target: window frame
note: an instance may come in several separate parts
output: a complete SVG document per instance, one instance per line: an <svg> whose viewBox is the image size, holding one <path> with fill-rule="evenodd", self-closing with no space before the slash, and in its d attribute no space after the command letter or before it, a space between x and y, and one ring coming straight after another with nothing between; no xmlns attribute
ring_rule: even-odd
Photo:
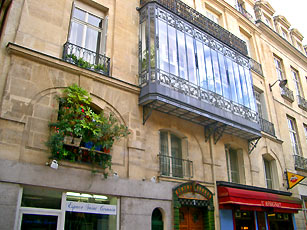
<svg viewBox="0 0 307 230"><path fill-rule="evenodd" d="M291 145L292 147L293 155L297 155L299 156L301 155L301 151L299 138L298 131L295 119L289 116L287 116L287 120L288 128L290 136Z"/></svg>
<svg viewBox="0 0 307 230"><path fill-rule="evenodd" d="M274 62L277 75L277 79L280 80L282 80L286 79L285 73L284 70L283 63L282 59L274 55Z"/></svg>
<svg viewBox="0 0 307 230"><path fill-rule="evenodd" d="M296 95L302 97L303 97L302 92L302 87L300 81L299 72L295 69L292 67L291 68L292 80L293 80L295 88Z"/></svg>
<svg viewBox="0 0 307 230"><path fill-rule="evenodd" d="M232 147L228 144L226 144L225 147L226 160L227 170L228 181L233 183L244 184L245 184L245 170L244 165L243 150L241 149L236 149ZM237 169L234 169L232 165L231 164L232 161L236 161ZM233 178L233 174L237 174L237 180ZM232 158L233 154L237 154L235 158Z"/></svg>

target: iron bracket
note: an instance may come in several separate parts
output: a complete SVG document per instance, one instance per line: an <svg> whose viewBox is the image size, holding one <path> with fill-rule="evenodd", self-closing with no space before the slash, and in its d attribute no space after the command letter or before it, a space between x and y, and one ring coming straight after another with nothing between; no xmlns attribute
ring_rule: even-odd
<svg viewBox="0 0 307 230"><path fill-rule="evenodd" d="M258 138L251 140L249 140L248 145L249 150L248 154L252 154L251 153L256 147L258 143L261 138L262 137L258 137Z"/></svg>
<svg viewBox="0 0 307 230"><path fill-rule="evenodd" d="M143 107L143 124L144 126L146 122L151 115L153 110L154 109L150 106L146 105L144 106Z"/></svg>

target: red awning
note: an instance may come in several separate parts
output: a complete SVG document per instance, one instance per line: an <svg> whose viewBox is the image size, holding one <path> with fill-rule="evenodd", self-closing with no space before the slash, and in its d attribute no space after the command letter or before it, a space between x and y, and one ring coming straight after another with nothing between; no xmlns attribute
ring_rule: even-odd
<svg viewBox="0 0 307 230"><path fill-rule="evenodd" d="M296 212L302 208L302 203L300 199L283 195L273 194L274 193L261 192L249 190L235 188L220 186L218 186L218 197L220 206L226 206L236 204L236 205L247 206L251 207L252 205L255 209L262 208L274 208L274 210L279 210L292 212Z"/></svg>

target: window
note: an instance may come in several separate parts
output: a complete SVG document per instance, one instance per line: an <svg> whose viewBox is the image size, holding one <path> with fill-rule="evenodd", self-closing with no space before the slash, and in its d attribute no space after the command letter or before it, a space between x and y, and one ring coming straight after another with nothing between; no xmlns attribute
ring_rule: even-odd
<svg viewBox="0 0 307 230"><path fill-rule="evenodd" d="M206 11L206 17L213 21L214 22L218 24L219 24L219 17L215 14L208 11Z"/></svg>
<svg viewBox="0 0 307 230"><path fill-rule="evenodd" d="M229 146L231 145L225 145L226 159L227 163L227 167L228 179L230 182L237 183L245 183L244 163L243 158L243 154L242 150L237 150L231 147Z"/></svg>
<svg viewBox="0 0 307 230"><path fill-rule="evenodd" d="M271 20L268 16L264 15L264 20L265 24L269 26L270 28L271 26Z"/></svg>
<svg viewBox="0 0 307 230"><path fill-rule="evenodd" d="M268 155L263 157L264 167L265 179L266 183L266 187L269 189L277 189L277 184L276 180L277 176L276 177L277 173L276 163L275 159Z"/></svg>
<svg viewBox="0 0 307 230"><path fill-rule="evenodd" d="M279 80L283 80L284 78L283 69L282 60L280 58L276 57L274 57L274 61L277 73L277 77Z"/></svg>
<svg viewBox="0 0 307 230"><path fill-rule="evenodd" d="M298 72L296 70L292 69L291 68L291 73L293 78L295 89L296 95L298 96L302 96L302 91L300 82Z"/></svg>
<svg viewBox="0 0 307 230"><path fill-rule="evenodd" d="M307 142L307 125L306 124L302 125L304 126L304 134L305 132L306 144Z"/></svg>
<svg viewBox="0 0 307 230"><path fill-rule="evenodd" d="M249 38L246 36L242 34L241 35L241 39L246 43L248 55L251 56L251 51L250 38Z"/></svg>
<svg viewBox="0 0 307 230"><path fill-rule="evenodd" d="M294 156L295 155L300 155L299 141L298 138L297 132L296 123L294 119L290 117L287 117L288 127L290 135L291 144L292 146Z"/></svg>
<svg viewBox="0 0 307 230"><path fill-rule="evenodd" d="M186 138L182 138L175 134L168 131L160 131L160 173L165 176L180 177L180 178L185 177L191 177L191 172L192 168L191 161L185 160L183 156L187 156L187 142Z"/></svg>
<svg viewBox="0 0 307 230"><path fill-rule="evenodd" d="M284 39L288 40L288 36L287 32L283 29L281 29L281 34Z"/></svg>
<svg viewBox="0 0 307 230"><path fill-rule="evenodd" d="M104 54L105 52L106 33L107 21L107 17L103 18L103 14L98 16L88 12L84 10L79 7L74 5L72 13L70 29L69 37L68 41L73 44L89 50L96 53Z"/></svg>

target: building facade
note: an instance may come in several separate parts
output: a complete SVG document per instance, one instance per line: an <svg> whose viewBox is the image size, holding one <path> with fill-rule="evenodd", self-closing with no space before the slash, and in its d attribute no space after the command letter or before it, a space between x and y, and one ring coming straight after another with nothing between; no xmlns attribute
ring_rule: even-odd
<svg viewBox="0 0 307 230"><path fill-rule="evenodd" d="M307 90L307 57L302 34L290 24L285 17L278 15L267 1L238 0L131 0L127 1L111 0L5 0L1 3L0 26L0 184L0 225L2 229L108 229L112 230L151 229L306 229L306 212L307 188L303 182L289 190L285 171L307 176L307 103L305 97ZM92 98L91 109L114 115L120 124L128 127L130 134L114 143L110 153L100 153L112 158L112 166L106 178L102 170L82 161L54 160L46 143L52 132L48 126L59 118L59 98L65 89L74 84L85 89ZM79 152L89 148L82 141L80 146L74 148Z"/></svg>

